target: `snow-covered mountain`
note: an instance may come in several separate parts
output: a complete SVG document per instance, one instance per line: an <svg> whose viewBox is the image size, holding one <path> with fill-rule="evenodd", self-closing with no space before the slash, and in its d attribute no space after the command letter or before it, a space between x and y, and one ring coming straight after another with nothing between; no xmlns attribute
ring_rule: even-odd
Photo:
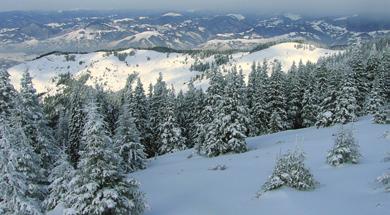
<svg viewBox="0 0 390 215"><path fill-rule="evenodd" d="M252 49L257 45L272 40L282 40L304 39L330 45L344 45L361 40L365 40L389 34L390 26L390 20L373 18L356 15L340 17L306 17L301 15L288 13L280 15L266 16L239 14L214 14L187 12L144 13L112 11L101 12L93 11L62 11L60 12L6 12L0 13L0 52L24 52L41 54L52 51L94 51L102 49L111 49L135 47L147 48L159 46L180 49L209 48L228 49Z"/></svg>
<svg viewBox="0 0 390 215"><path fill-rule="evenodd" d="M34 84L39 92L52 91L55 87L54 83L50 80L60 74L69 73L77 75L86 74L90 74L91 77L88 84L93 85L97 83L103 85L107 88L114 91L120 90L124 87L127 76L134 72L138 72L145 86L155 81L161 71L168 84L173 84L176 89L181 89L186 90L186 82L201 72L195 71L191 71L191 65L195 65L197 62L210 63L215 61L216 55L212 55L204 58L199 54L193 53L167 53L150 50L134 49L127 49L122 51L114 52L101 51L84 54L51 54L13 67L8 70L11 75L11 79L14 85L18 87L22 73L27 70L32 75ZM229 55L230 59L228 63L220 65L220 67L229 67L235 65L243 70L245 75L249 74L251 65L254 61L261 62L266 59L271 61L277 59L281 61L285 71L291 66L294 61L297 63L301 60L304 62L308 61L315 62L321 57L326 56L330 56L339 52L335 50L330 50L316 47L312 45L290 42L275 45L266 49L251 53L249 52L239 52ZM204 80L196 83L203 86L207 84Z"/></svg>
<svg viewBox="0 0 390 215"><path fill-rule="evenodd" d="M387 214L390 208L389 194L376 182L376 178L388 170L389 163L383 160L390 148L389 126L373 124L369 115L352 124L354 134L360 146L360 152L363 156L359 164L333 167L326 164L326 156L328 151L334 143L334 134L339 126L318 129L314 127L296 130L286 131L247 139L249 151L245 153L226 155L213 158L207 158L196 155L192 149L171 154L164 155L151 160L148 168L130 175L142 182L141 186L151 207L146 215L175 215L222 214L226 215L247 214L315 214L319 215L340 214L366 215L371 214ZM306 153L305 164L319 183L316 189L312 191L299 191L289 188L283 188L268 192L257 198L256 194L272 173L277 157L288 150L293 150L298 147ZM58 207L49 214L62 214L62 208ZM217 165L225 166L225 170L213 170Z"/></svg>

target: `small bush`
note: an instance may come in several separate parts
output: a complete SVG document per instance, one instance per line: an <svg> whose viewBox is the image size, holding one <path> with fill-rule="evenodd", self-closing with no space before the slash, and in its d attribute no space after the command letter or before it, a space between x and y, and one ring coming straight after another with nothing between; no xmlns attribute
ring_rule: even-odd
<svg viewBox="0 0 390 215"><path fill-rule="evenodd" d="M272 190L279 188L283 186L287 186L299 190L310 190L315 188L316 182L313 176L307 168L305 167L304 162L305 157L303 152L297 150L293 151L289 151L278 159L276 165L272 174L269 178L267 182L262 186L262 191L264 192Z"/></svg>
<svg viewBox="0 0 390 215"><path fill-rule="evenodd" d="M356 142L351 129L344 129L344 127L341 127L337 133L336 135L335 144L331 150L329 152L327 156L327 162L331 165L336 166L340 165L344 163L350 163L354 164L358 163L361 156L359 152L359 146Z"/></svg>

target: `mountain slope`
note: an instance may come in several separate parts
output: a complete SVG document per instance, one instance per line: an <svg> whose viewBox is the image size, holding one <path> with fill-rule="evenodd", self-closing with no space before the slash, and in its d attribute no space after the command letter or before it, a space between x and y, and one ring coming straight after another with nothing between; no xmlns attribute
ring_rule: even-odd
<svg viewBox="0 0 390 215"><path fill-rule="evenodd" d="M116 53L108 52L97 52L86 54L67 54L69 55L55 54L49 55L29 62L23 63L13 67L8 70L11 75L11 79L14 85L18 88L20 79L23 72L28 70L34 79L33 81L38 92L50 91L54 89L54 85L50 80L58 75L69 72L77 75L90 73L91 78L88 84L93 85L96 83L102 84L108 89L115 91L122 89L124 87L127 76L134 72L138 72L143 82L145 87L156 80L160 71L169 85L173 84L176 89L186 89L185 83L200 72L194 71L190 71L190 67L197 61L206 62L210 62L214 61L214 55L202 59L200 56L180 53L165 53L148 50L127 49ZM281 60L285 70L290 67L293 62L301 60L304 62L309 61L316 62L321 56L329 56L338 53L339 51L317 48L311 45L295 43L282 43L263 50L252 53L246 52L241 52L233 54L229 63L221 66L229 67L233 65L236 65L243 69L244 74L249 74L251 65L255 61L262 61L266 59L270 60L277 59ZM205 80L197 83L199 85L206 85Z"/></svg>
<svg viewBox="0 0 390 215"><path fill-rule="evenodd" d="M390 151L390 139L384 137L384 133L390 131L390 126L373 124L370 117L364 117L352 125L363 157L358 165L346 165L339 167L332 167L326 164L326 154L333 144L336 127L316 129L310 128L288 131L246 139L250 150L246 153L227 155L214 158L206 158L194 155L192 150L188 150L177 153L160 156L152 160L148 169L137 172L132 175L142 183L141 188L145 192L151 208L146 215L174 215L223 214L227 215L244 214L310 214L327 215L352 214L356 215L377 214L387 214L390 209L390 193L385 193L383 187L379 187L375 179L389 169L390 163L383 162L384 154ZM272 172L278 154L297 147L303 149L306 154L306 164L309 168L320 185L313 191L304 192L286 188L266 193L259 198L255 197L257 192ZM209 170L217 165L226 165L227 170Z"/></svg>

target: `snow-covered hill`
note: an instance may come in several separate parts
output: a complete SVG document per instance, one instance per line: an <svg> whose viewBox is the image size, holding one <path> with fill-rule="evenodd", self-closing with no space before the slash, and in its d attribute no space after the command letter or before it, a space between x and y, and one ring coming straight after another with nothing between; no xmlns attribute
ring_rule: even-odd
<svg viewBox="0 0 390 215"><path fill-rule="evenodd" d="M176 89L186 89L184 84L200 72L194 71L190 71L190 66L197 60L204 62L211 62L215 59L213 55L204 59L200 59L194 55L179 53L165 53L148 50L129 49L121 51L116 54L108 52L95 52L87 54L72 54L66 55L58 54L54 54L14 66L8 70L11 75L11 79L14 85L18 88L21 75L24 71L28 70L34 79L35 86L39 92L51 91L55 85L50 80L60 74L66 73L70 73L78 75L89 73L91 78L88 84L93 84L97 83L105 85L109 89L116 91L121 89L125 86L126 77L133 72L138 72L145 86L155 81L161 71L168 84L173 84ZM222 66L228 67L233 65L237 65L243 69L244 74L249 74L252 62L257 61L280 59L285 70L290 67L293 62L301 60L304 62L308 61L315 62L321 57L335 54L339 51L317 48L312 45L308 45L290 42L279 44L263 50L252 53L246 52L233 53L232 58L228 64ZM197 83L204 86L204 81Z"/></svg>
<svg viewBox="0 0 390 215"><path fill-rule="evenodd" d="M346 165L339 167L332 167L326 164L326 158L327 152L334 143L334 137L337 127L316 129L310 128L288 131L246 139L250 150L246 153L227 155L214 158L206 158L193 154L193 150L188 150L177 153L164 155L152 160L149 167L132 175L142 183L141 188L145 193L151 208L146 215L184 215L215 214L234 215L238 214L309 215L343 215L347 214L360 215L381 215L388 214L390 210L390 194L384 192L384 188L379 186L376 182L376 178L389 170L390 163L382 160L390 149L390 139L384 137L384 133L390 131L390 126L373 124L370 117L365 117L352 125L356 139L360 145L360 151L363 157L358 165ZM285 188L269 192L256 199L256 193L272 172L276 159L278 155L296 147L303 149L306 154L305 164L309 167L315 178L320 184L315 190L306 192ZM228 168L224 170L209 170L218 165L224 165Z"/></svg>

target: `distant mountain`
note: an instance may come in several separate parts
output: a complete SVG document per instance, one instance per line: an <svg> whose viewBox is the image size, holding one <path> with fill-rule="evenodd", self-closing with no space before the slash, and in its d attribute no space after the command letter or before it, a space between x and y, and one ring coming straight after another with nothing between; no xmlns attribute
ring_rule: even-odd
<svg viewBox="0 0 390 215"><path fill-rule="evenodd" d="M359 41L368 40L380 36L390 34L390 20L366 17L357 15L341 17L323 17L319 18L307 17L296 14L285 14L270 16L260 16L240 14L232 14L220 15L188 12L142 13L137 12L107 11L103 12L93 11L77 11L43 12L6 12L0 13L0 52L46 53L52 51L94 51L102 49L113 49L135 47L147 48L154 47L168 47L178 49L237 49L248 50L268 41L303 39L330 46L339 45L345 45Z"/></svg>

